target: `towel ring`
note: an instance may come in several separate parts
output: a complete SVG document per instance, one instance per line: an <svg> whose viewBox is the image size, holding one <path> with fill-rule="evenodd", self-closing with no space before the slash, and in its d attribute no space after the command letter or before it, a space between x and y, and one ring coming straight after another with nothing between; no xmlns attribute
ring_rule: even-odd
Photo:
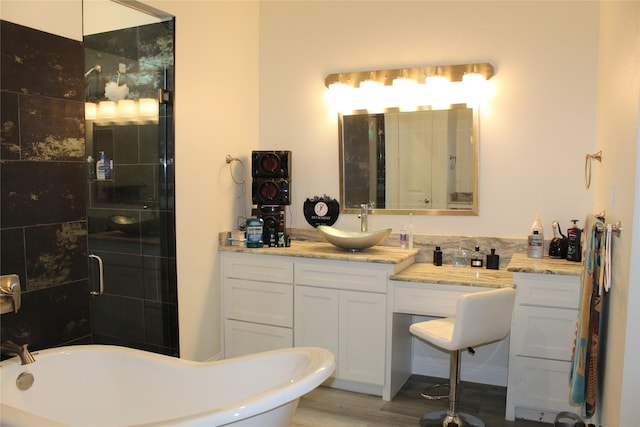
<svg viewBox="0 0 640 427"><path fill-rule="evenodd" d="M238 185L244 184L244 183L246 179L246 170L244 164L241 159L237 158L238 157L233 157L230 155L226 155L225 162L230 166L229 168L232 181ZM232 163L235 163L233 162L238 162L242 167L242 178L236 178L233 172L233 167Z"/></svg>
<svg viewBox="0 0 640 427"><path fill-rule="evenodd" d="M598 151L597 153L593 154L586 154L585 161L585 167L584 171L585 177L585 188L587 191L590 187L591 181L591 164L592 160L596 160L600 162L602 161L602 151Z"/></svg>

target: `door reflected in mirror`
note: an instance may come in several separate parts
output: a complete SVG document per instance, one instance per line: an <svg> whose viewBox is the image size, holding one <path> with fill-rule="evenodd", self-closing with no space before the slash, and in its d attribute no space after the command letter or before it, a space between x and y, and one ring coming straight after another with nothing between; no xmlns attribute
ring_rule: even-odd
<svg viewBox="0 0 640 427"><path fill-rule="evenodd" d="M409 112L391 111L377 114L359 113L339 116L340 151L340 185L341 211L348 213L358 213L362 203L373 202L376 213L389 214L401 214L410 213L432 215L477 215L478 197L478 111L463 105L455 105L448 109L440 110L427 109Z"/></svg>

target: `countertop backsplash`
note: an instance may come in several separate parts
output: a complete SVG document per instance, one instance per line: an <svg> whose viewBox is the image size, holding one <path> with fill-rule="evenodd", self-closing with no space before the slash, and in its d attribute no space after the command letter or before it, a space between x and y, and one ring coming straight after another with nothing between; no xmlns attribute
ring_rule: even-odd
<svg viewBox="0 0 640 427"><path fill-rule="evenodd" d="M436 246L440 246L443 253L443 264L451 264L454 251L461 247L467 250L469 257L478 245L484 258L489 253L491 248L496 248L496 254L500 256L500 269L505 269L514 253L526 253L527 247L527 238L507 238L480 236L462 236L444 235L414 234L414 248L421 250L416 258L416 262L432 262L433 252ZM314 228L289 228L288 232L292 240L315 241L324 241ZM398 232L392 232L381 245L399 247L400 241ZM220 232L220 245L230 245L230 232ZM545 241L545 256L548 252L548 241Z"/></svg>

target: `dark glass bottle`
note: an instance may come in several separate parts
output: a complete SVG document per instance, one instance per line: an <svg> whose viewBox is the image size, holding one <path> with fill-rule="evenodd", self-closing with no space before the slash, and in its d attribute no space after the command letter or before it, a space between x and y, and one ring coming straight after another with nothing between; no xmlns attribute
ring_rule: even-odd
<svg viewBox="0 0 640 427"><path fill-rule="evenodd" d="M442 261L443 255L440 246L436 246L436 247L433 253L433 265L438 266L442 266Z"/></svg>

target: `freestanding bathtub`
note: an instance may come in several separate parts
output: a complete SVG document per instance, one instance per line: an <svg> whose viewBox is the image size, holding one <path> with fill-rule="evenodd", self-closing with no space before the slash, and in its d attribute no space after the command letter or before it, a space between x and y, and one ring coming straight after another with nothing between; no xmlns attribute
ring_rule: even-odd
<svg viewBox="0 0 640 427"><path fill-rule="evenodd" d="M82 427L123 426L218 426L230 424L234 426L287 426L293 416L300 397L314 389L330 376L336 367L333 354L324 349L308 347L279 350L207 363L195 362L122 347L101 345L87 345L56 348L33 352L36 362L23 366L17 357L0 362L0 425L4 427L23 426L78 426ZM17 387L17 378L24 372L32 373L34 382L30 388L22 390Z"/></svg>

